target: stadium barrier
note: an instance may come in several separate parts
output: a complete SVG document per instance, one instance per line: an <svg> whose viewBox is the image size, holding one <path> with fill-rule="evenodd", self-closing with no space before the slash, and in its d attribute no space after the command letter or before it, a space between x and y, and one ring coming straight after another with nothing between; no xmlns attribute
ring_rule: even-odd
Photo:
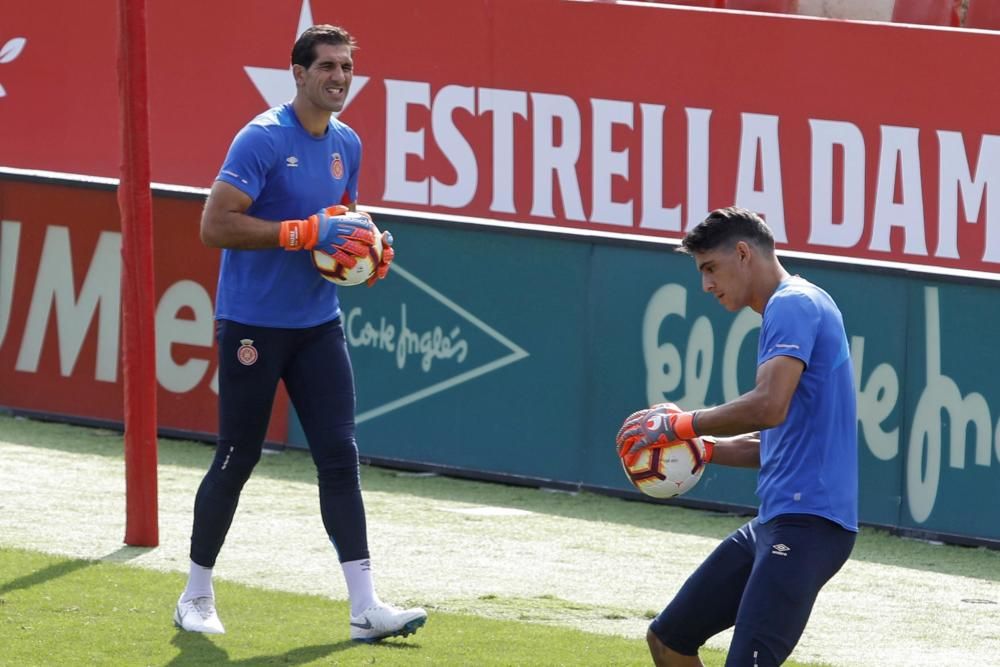
<svg viewBox="0 0 1000 667"><path fill-rule="evenodd" d="M364 457L378 463L487 479L584 489L634 498L614 454L613 438L624 416L639 407L667 399L690 409L725 401L752 387L758 320L752 312L728 313L700 291L700 279L689 258L675 254L675 241L374 209L375 219L397 237L398 260L391 277L374 289L357 287L342 290L344 320L357 374L359 447ZM785 253L787 267L822 285L844 310L858 389L862 522L951 541L1000 546L1000 527L988 510L1000 487L1000 397L991 332L1000 327L1000 314L992 307L1000 285L981 277L952 277L892 266L874 267L837 258L818 259ZM0 405L16 411L87 423L121 424L121 390L119 359L120 240L112 182L5 170L0 178ZM154 190L157 352L161 433L209 438L216 429L212 303L219 254L195 242L204 190L160 187ZM683 503L743 510L755 506L753 472L712 466ZM281 395L268 438L274 442L303 446L301 430Z"/></svg>

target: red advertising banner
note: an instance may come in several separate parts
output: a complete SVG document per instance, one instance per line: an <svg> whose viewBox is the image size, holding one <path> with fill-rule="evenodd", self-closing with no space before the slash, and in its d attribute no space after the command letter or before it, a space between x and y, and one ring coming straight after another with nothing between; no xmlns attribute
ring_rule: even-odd
<svg viewBox="0 0 1000 667"><path fill-rule="evenodd" d="M989 73L1000 60L1000 34L686 8L648 3L618 4L552 0L373 0L368 2L224 0L208 3L181 0L150 5L150 69L153 175L157 182L209 186L235 131L257 112L293 97L289 49L300 28L313 22L343 24L359 39L352 96L341 117L358 131L366 149L360 188L362 204L604 232L675 238L712 208L736 203L763 213L784 250L994 274L1000 267L1000 90ZM112 1L49 6L31 2L5 12L0 44L1 165L110 176L117 174ZM65 34L82 36L67 45Z"/></svg>
<svg viewBox="0 0 1000 667"><path fill-rule="evenodd" d="M0 405L10 408L117 422L122 422L122 375L120 350L121 236L115 192L109 187L100 187L0 179ZM156 342L159 428L210 435L217 431L217 372L213 318L219 251L204 247L197 236L202 199L154 196L156 287ZM287 432L287 398L276 400L268 440L283 443Z"/></svg>

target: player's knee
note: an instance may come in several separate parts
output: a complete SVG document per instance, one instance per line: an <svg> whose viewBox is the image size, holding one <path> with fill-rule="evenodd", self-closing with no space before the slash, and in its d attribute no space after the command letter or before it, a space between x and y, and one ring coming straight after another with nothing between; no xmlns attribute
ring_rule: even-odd
<svg viewBox="0 0 1000 667"><path fill-rule="evenodd" d="M338 447L327 455L316 461L318 481L321 491L330 494L337 494L353 492L360 489L360 471L356 445L352 439L348 444Z"/></svg>
<svg viewBox="0 0 1000 667"><path fill-rule="evenodd" d="M653 631L652 628L648 628L646 634L646 640L651 655L656 665L660 665L661 663L660 657L666 647L663 644Z"/></svg>
<svg viewBox="0 0 1000 667"><path fill-rule="evenodd" d="M233 444L219 443L210 472L218 483L240 489L249 478L254 468L261 458L261 449L252 447L239 447Z"/></svg>
<svg viewBox="0 0 1000 667"><path fill-rule="evenodd" d="M653 630L651 627L646 632L646 645L649 646L649 653L653 658L653 664L659 667L672 664L670 660L669 650L663 643Z"/></svg>
<svg viewBox="0 0 1000 667"><path fill-rule="evenodd" d="M747 641L740 641L735 636L733 643L731 643L726 662L726 667L736 667L747 665L754 667L777 667L784 663L791 651L782 646L776 646L759 638L752 638Z"/></svg>
<svg viewBox="0 0 1000 667"><path fill-rule="evenodd" d="M697 656L685 656L680 654L666 646L653 630L652 627L647 628L646 639L649 650L654 663L658 667L684 667L688 666L701 665Z"/></svg>
<svg viewBox="0 0 1000 667"><path fill-rule="evenodd" d="M319 489L324 493L336 495L353 492L360 489L360 476L359 467L356 463L352 466L336 467L327 467L319 471L318 476Z"/></svg>

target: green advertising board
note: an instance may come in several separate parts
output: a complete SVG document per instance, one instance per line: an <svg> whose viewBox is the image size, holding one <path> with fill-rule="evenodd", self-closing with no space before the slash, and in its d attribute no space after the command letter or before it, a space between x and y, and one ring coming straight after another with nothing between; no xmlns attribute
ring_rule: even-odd
<svg viewBox="0 0 1000 667"><path fill-rule="evenodd" d="M624 417L639 408L668 399L690 410L731 400L753 386L760 317L750 310L729 314L704 292L691 258L675 253L673 245L527 233L486 226L443 224L385 216L379 222L394 232L398 256L391 276L374 288L342 289L344 320L357 378L358 444L363 457L489 477L524 478L619 493L631 491L614 451L614 437ZM1000 294L1000 285L957 283L914 274L877 272L852 266L785 260L786 267L826 289L840 305L849 337L858 398L861 519L866 523L977 541L1000 541L1000 522L989 508L1000 491L999 356L995 350L1000 311L990 305ZM755 508L755 471L711 466L685 500L721 506ZM290 441L303 445L301 430L293 418Z"/></svg>
<svg viewBox="0 0 1000 667"><path fill-rule="evenodd" d="M903 500L901 504L900 525L930 532L1000 539L1000 520L995 509L1000 492L1000 359L997 349L997 333L1000 329L1000 312L995 305L1000 292L997 287L912 281L906 293L910 307L906 344L905 387L902 418L894 423L899 429L898 452L894 460L901 470Z"/></svg>

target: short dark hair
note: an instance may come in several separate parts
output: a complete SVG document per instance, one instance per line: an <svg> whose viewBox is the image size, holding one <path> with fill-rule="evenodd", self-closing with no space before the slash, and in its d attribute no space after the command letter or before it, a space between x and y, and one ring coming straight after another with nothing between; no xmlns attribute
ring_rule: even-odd
<svg viewBox="0 0 1000 667"><path fill-rule="evenodd" d="M701 222L687 232L678 251L690 254L710 251L724 244L744 240L773 253L775 247L773 234L765 222L758 214L743 208L733 206L714 210Z"/></svg>
<svg viewBox="0 0 1000 667"><path fill-rule="evenodd" d="M316 58L315 45L320 44L326 44L335 46L342 45L348 46L352 52L357 48L354 38L343 28L327 24L313 26L305 30L298 38L293 46L291 54L291 64L301 66L307 69L312 65Z"/></svg>

